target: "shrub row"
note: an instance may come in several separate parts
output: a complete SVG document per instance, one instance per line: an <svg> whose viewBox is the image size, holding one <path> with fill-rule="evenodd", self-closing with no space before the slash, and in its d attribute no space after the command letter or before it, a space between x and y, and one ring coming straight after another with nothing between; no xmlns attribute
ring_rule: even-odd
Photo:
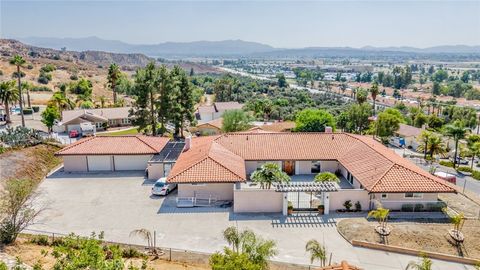
<svg viewBox="0 0 480 270"><path fill-rule="evenodd" d="M453 165L454 166L452 161L445 161L443 160L439 162L440 165L448 167L452 167L453 169Z"/></svg>
<svg viewBox="0 0 480 270"><path fill-rule="evenodd" d="M480 171L475 170L467 166L461 166L457 168L457 171L463 172L467 172L473 174L471 175L474 179L479 180L480 180Z"/></svg>
<svg viewBox="0 0 480 270"><path fill-rule="evenodd" d="M442 202L437 202L439 203L427 203L426 205L418 203L419 204L403 204L401 208L401 211L406 212L420 212L424 211L431 212L441 212L442 210L446 205Z"/></svg>

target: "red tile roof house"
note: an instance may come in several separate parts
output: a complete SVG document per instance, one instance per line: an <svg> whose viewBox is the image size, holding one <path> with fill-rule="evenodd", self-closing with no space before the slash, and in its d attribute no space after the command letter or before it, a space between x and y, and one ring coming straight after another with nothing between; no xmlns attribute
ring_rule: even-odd
<svg viewBox="0 0 480 270"><path fill-rule="evenodd" d="M228 110L238 109L242 109L244 105L237 102L216 102L212 104L214 105L204 106L199 106L196 113L197 119L199 123L203 123L211 121L219 118L222 117L223 113Z"/></svg>
<svg viewBox="0 0 480 270"><path fill-rule="evenodd" d="M83 109L72 110L68 110L62 111L62 121L55 127L54 131L59 132L68 132L74 129L80 132L81 131L80 124L83 123L91 123L95 126L97 131L103 130L107 127L127 126L131 125L131 118L129 114L131 107L116 107L114 108Z"/></svg>
<svg viewBox="0 0 480 270"><path fill-rule="evenodd" d="M451 193L456 192L455 188L447 182L432 175L403 158L370 137L343 133L233 133L223 135L193 138L189 147L182 153L168 176L167 181L178 184L178 201L184 201L207 198L212 201L219 200L233 200L234 212L281 212L286 214L288 200L292 202L297 209L313 208L320 204L325 205L325 213L344 208L343 203L348 199L354 204L359 201L364 211L381 205L392 210L399 210L408 205L426 210L438 204L438 193ZM266 162L275 162L286 172L292 176L291 185L278 185L269 190L260 188L250 182L249 175ZM340 184L313 184L313 176L320 171L327 171L339 174L342 180ZM321 196L311 196L309 191L319 192Z"/></svg>

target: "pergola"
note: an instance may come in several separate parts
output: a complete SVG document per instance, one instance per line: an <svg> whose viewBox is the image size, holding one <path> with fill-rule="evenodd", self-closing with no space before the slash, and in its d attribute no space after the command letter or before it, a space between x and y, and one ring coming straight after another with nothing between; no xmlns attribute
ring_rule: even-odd
<svg viewBox="0 0 480 270"><path fill-rule="evenodd" d="M289 182L291 183L279 184L275 185L275 191L284 193L283 215L287 215L287 209L289 196L288 193L297 193L298 202L297 204L298 210L311 210L312 206L312 197L314 193L321 193L322 195L323 204L325 207L325 214L329 214L329 193L338 191L339 187L337 183L333 182ZM303 207L299 206L302 198L301 193L310 193L310 198L303 198L303 202L309 201L309 205L304 209Z"/></svg>

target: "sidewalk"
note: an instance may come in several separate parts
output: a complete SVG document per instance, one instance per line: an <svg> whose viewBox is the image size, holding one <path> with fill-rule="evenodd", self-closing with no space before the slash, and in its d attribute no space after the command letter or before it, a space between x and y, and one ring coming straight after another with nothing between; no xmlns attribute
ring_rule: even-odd
<svg viewBox="0 0 480 270"><path fill-rule="evenodd" d="M7 265L8 269L13 269L15 266L17 261L16 258L13 257L5 253L1 252L0 253L0 262L4 262ZM22 265L26 270L30 270L33 268L27 265L23 264L22 264Z"/></svg>

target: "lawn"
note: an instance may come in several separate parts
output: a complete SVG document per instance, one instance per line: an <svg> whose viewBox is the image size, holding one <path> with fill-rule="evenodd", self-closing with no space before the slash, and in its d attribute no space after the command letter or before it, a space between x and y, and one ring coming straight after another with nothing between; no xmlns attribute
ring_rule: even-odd
<svg viewBox="0 0 480 270"><path fill-rule="evenodd" d="M139 133L138 129L136 128L130 128L132 129L127 129L114 132L110 132L106 133L98 134L100 136L114 136L131 135L135 135Z"/></svg>

